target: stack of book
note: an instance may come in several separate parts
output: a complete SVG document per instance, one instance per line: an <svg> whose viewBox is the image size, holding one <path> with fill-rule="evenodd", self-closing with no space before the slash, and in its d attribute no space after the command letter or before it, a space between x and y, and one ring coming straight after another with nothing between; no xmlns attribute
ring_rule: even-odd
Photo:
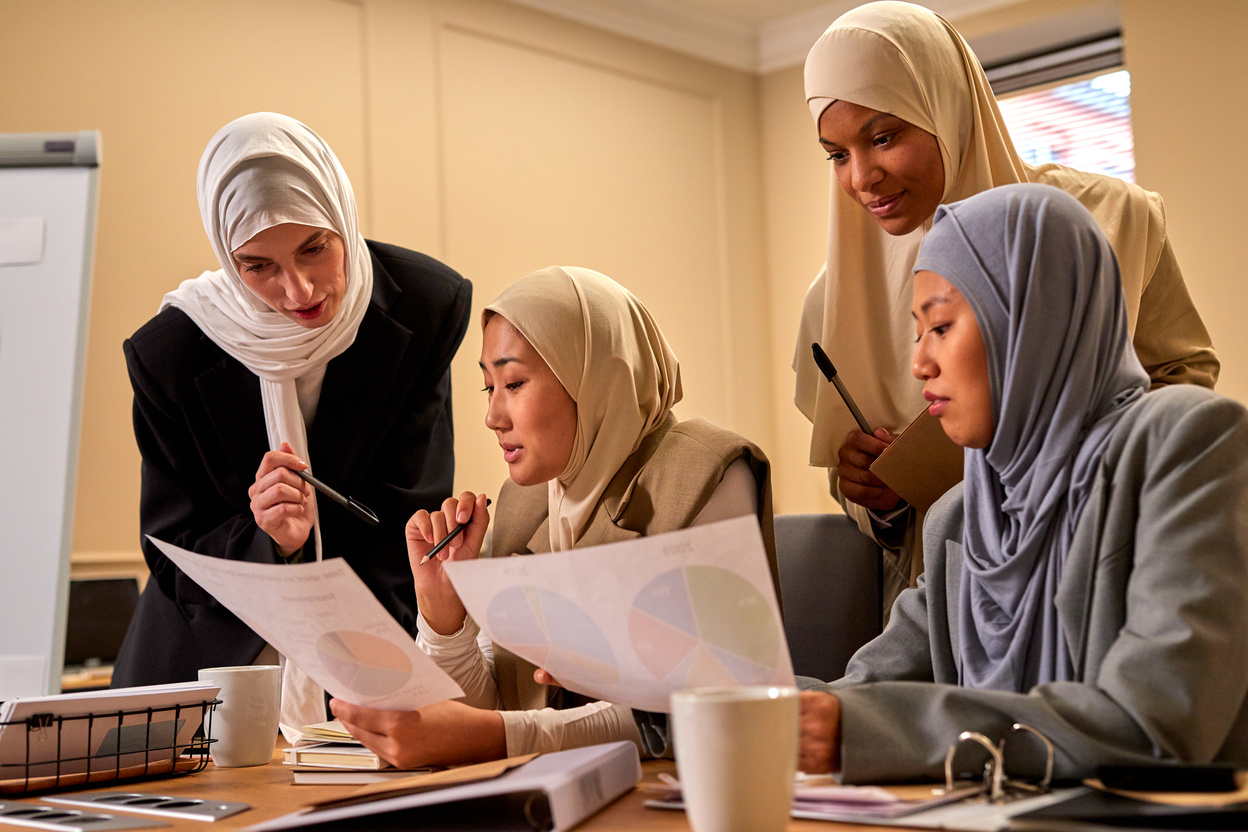
<svg viewBox="0 0 1248 832"><path fill-rule="evenodd" d="M292 767L292 777L294 785L351 784L364 784L401 778L434 771L434 768L399 769L392 766L351 736L337 719L304 727L300 740L284 751L284 762Z"/></svg>

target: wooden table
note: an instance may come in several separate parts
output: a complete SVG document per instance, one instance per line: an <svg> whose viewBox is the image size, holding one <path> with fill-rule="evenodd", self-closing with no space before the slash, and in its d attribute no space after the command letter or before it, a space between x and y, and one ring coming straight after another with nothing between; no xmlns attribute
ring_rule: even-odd
<svg viewBox="0 0 1248 832"><path fill-rule="evenodd" d="M192 820L163 819L173 830L196 830L200 832L239 829L295 811L311 801L347 795L359 786L293 786L289 767L283 764L280 747L269 765L243 768L218 768L210 763L202 772L144 781L123 783L57 793L65 796L122 790L150 794L244 802L252 805L252 809L211 824ZM627 830L652 830L656 832L689 832L689 824L683 812L646 809L642 804L647 797L644 786L657 784L659 772L674 772L672 761L648 761L643 764L644 778L640 787L628 793L577 828L589 832L611 832ZM825 822L791 820L787 829L800 832L865 830L879 827L838 824L831 826ZM23 798L5 794L5 799L41 804L38 797ZM28 828L0 822L0 828L6 832ZM368 829L363 819L359 828ZM133 813L112 812L121 816Z"/></svg>

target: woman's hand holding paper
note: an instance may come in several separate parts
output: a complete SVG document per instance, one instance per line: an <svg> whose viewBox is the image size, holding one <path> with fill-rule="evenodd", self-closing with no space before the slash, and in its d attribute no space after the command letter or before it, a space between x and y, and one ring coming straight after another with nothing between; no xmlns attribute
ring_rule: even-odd
<svg viewBox="0 0 1248 832"><path fill-rule="evenodd" d="M474 559L478 557L490 521L486 495L465 491L457 498L447 498L441 510L430 513L424 510L417 511L406 524L406 538L419 609L428 624L439 634L452 634L463 626L466 611L442 566L443 561ZM462 532L457 535L437 555L423 563L425 556L459 524L466 524Z"/></svg>
<svg viewBox="0 0 1248 832"><path fill-rule="evenodd" d="M306 464L296 456L290 444L283 442L279 451L270 451L265 454L257 471L255 480L248 490L253 515L258 526L273 539L283 557L288 557L305 545L315 520L312 486L303 481L294 471L306 469Z"/></svg>
<svg viewBox="0 0 1248 832"><path fill-rule="evenodd" d="M507 757L505 732L501 715L497 711L475 708L461 702L448 700L413 711L389 711L353 705L337 698L330 700L330 709L352 735L372 751L398 768L412 768L430 765L453 765Z"/></svg>
<svg viewBox="0 0 1248 832"><path fill-rule="evenodd" d="M552 687L563 687L559 681L551 674L543 668L536 668L533 675L534 681L540 684Z"/></svg>
<svg viewBox="0 0 1248 832"><path fill-rule="evenodd" d="M869 470L871 464L896 438L884 428L877 428L873 436L856 429L847 434L845 443L839 450L837 472L840 490L846 499L870 509L878 511L890 511L898 505L900 497Z"/></svg>

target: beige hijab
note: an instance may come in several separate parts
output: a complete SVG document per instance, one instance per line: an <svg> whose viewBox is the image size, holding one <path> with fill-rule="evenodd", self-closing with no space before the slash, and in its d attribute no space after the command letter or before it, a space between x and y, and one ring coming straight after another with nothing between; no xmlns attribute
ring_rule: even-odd
<svg viewBox="0 0 1248 832"><path fill-rule="evenodd" d="M984 72L964 39L938 14L905 2L874 2L855 9L837 19L810 51L805 64L805 92L815 123L832 102L842 100L900 117L937 137L944 164L945 185L942 203L954 202L997 186L1020 182L1043 182L1075 196L1092 214L1118 255L1130 330L1134 334L1141 293L1160 256L1164 241L1164 219L1157 196L1108 178L1055 165L1032 167L1023 162L1014 148ZM855 422L832 386L824 382L812 360L811 342L820 341L869 422L897 432L923 409L922 384L909 373L915 333L910 313L914 257L931 221L907 235L891 238L864 209L843 193L832 172L829 245L826 266L808 290L795 351L796 405L814 423L809 464L834 468L838 450Z"/></svg>
<svg viewBox="0 0 1248 832"><path fill-rule="evenodd" d="M527 276L504 291L487 309L507 319L533 346L577 404L577 430L571 455L565 470L547 485L551 551L571 550L589 525L602 494L624 461L638 449L644 437L660 424L682 396L679 363L650 313L628 290L599 272L573 267L550 267Z"/></svg>

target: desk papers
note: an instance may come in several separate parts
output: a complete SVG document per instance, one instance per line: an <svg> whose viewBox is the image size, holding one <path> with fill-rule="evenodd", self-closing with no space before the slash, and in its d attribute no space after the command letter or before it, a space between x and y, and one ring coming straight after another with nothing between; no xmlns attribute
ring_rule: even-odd
<svg viewBox="0 0 1248 832"><path fill-rule="evenodd" d="M945 794L935 785L853 786L809 786L798 782L795 786L791 818L849 823L854 825L946 830L954 832L1001 832L1013 829L1012 818L1016 815L1059 803L1089 790L1081 787L1061 789L1044 794L991 804L982 797L983 789L975 785ZM674 782L668 788L651 790L656 796L643 802L648 809L684 810L679 784ZM1046 832L1054 827L1043 827Z"/></svg>
<svg viewBox="0 0 1248 832"><path fill-rule="evenodd" d="M151 541L187 575L335 697L357 705L393 710L409 710L463 695L461 688L414 644L414 639L394 620L343 558L296 564L261 564L199 555L148 536Z"/></svg>
<svg viewBox="0 0 1248 832"><path fill-rule="evenodd" d="M468 610L492 641L551 673L565 687L587 695L644 710L667 713L672 691L711 685L794 685L794 675L757 519L748 516L626 542L548 554L444 563L447 573Z"/></svg>

